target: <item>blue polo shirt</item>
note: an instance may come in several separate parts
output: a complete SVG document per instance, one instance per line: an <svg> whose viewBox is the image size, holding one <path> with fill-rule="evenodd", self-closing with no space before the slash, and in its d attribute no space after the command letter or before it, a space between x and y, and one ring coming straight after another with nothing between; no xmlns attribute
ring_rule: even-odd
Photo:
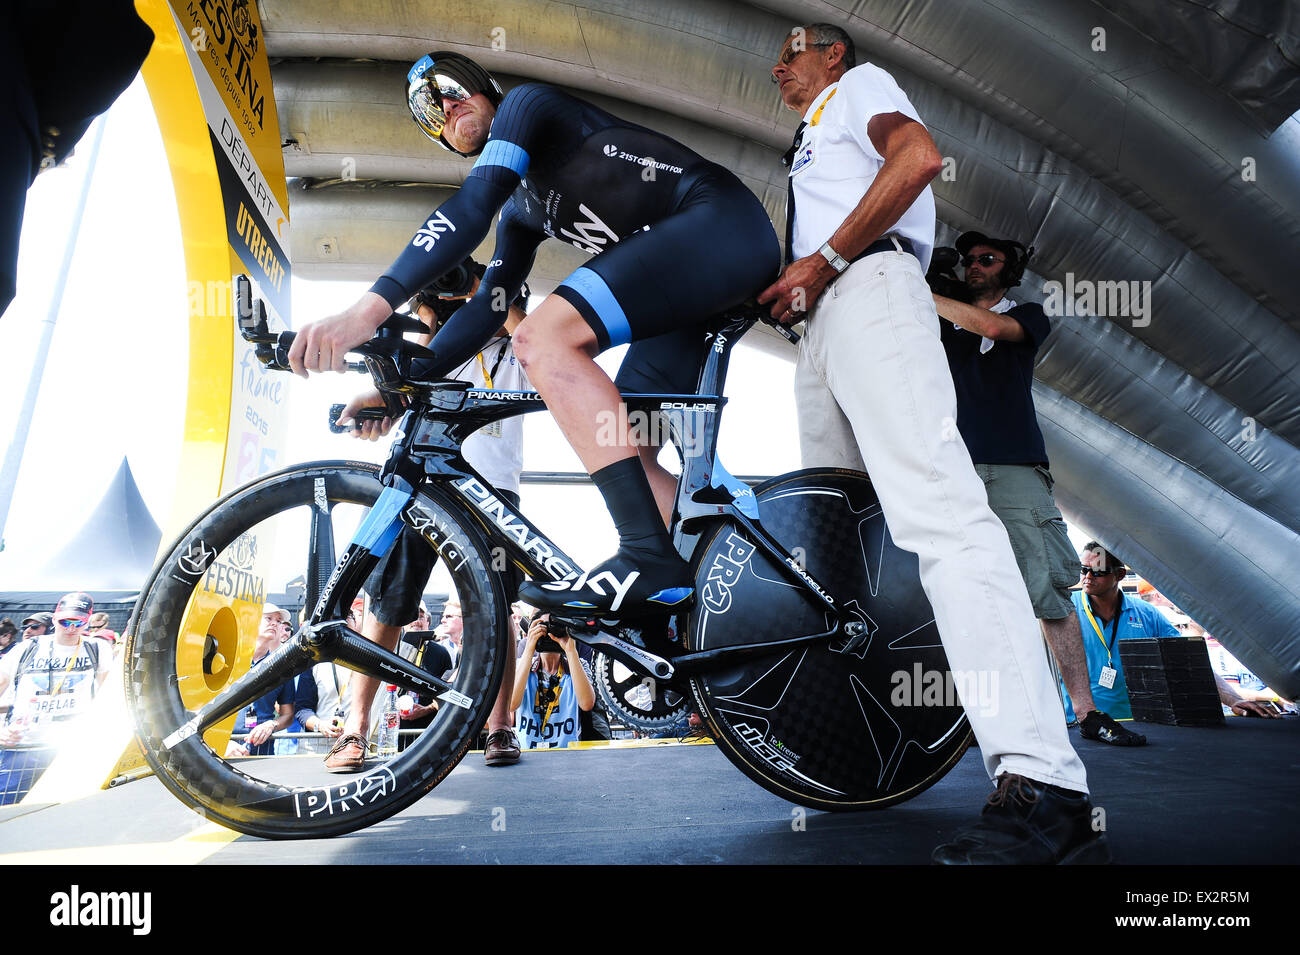
<svg viewBox="0 0 1300 955"><path fill-rule="evenodd" d="M1098 626L1103 629L1100 637L1090 621L1084 607L1085 596L1081 590L1072 593L1086 656L1094 703L1097 708L1117 720L1133 718L1117 642L1123 639L1150 637L1179 637L1179 633L1154 606L1144 601L1122 594L1119 612L1114 620L1105 625L1093 612ZM1114 686L1105 689L1098 683L1102 668L1108 663L1118 671ZM1067 720L1075 719L1072 705L1062 683Z"/></svg>

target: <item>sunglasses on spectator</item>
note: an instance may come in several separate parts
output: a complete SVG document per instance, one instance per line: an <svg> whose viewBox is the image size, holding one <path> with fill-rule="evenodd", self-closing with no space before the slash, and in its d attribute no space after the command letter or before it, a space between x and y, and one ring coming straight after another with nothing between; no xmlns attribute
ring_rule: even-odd
<svg viewBox="0 0 1300 955"><path fill-rule="evenodd" d="M1082 576L1104 577L1113 575L1116 571L1114 570L1099 570L1085 566L1082 566L1080 572Z"/></svg>
<svg viewBox="0 0 1300 955"><path fill-rule="evenodd" d="M58 620L58 625L66 629L78 629L86 626L88 621L75 619Z"/></svg>
<svg viewBox="0 0 1300 955"><path fill-rule="evenodd" d="M969 268L973 263L978 262L981 266L988 267L997 262L1003 262L1006 260L989 253L985 253L977 256L969 255L964 256L961 260L963 267Z"/></svg>
<svg viewBox="0 0 1300 955"><path fill-rule="evenodd" d="M28 630L39 629L44 629L44 624L37 622L33 622L35 623L26 624L23 628L24 631Z"/></svg>

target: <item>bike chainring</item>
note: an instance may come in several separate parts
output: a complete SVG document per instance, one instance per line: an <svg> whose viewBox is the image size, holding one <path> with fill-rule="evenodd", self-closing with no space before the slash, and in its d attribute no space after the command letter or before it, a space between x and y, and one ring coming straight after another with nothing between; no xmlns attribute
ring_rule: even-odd
<svg viewBox="0 0 1300 955"><path fill-rule="evenodd" d="M605 653L597 651L592 660L593 676L596 690L609 715L629 727L645 733L654 733L670 727L683 719L692 707L690 695L669 682L642 675Z"/></svg>

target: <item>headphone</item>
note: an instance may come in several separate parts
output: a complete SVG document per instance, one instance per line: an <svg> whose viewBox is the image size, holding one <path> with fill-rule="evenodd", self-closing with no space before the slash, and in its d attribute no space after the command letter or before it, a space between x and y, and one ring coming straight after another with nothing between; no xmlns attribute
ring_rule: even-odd
<svg viewBox="0 0 1300 955"><path fill-rule="evenodd" d="M1008 289L1019 285L1029 262L1036 251L1034 247L1026 247L1023 243L1013 240L1002 240L1010 247L1008 251L1009 257L1004 267L1003 276L1003 286Z"/></svg>

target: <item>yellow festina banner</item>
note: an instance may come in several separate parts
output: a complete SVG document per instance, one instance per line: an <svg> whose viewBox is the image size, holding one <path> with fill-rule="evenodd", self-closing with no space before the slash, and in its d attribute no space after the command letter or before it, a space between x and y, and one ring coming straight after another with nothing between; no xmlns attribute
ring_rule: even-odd
<svg viewBox="0 0 1300 955"><path fill-rule="evenodd" d="M268 303L272 327L284 327L290 322L290 267L286 250L288 231L287 193L271 76L257 6L250 0L137 0L137 8L158 36L144 71L168 153L176 190L189 275L191 340L190 385L181 475L169 530L178 531L216 496L279 466L286 408L286 376L266 372L237 333L233 319L232 276L241 273L252 278L256 294Z"/></svg>
<svg viewBox="0 0 1300 955"><path fill-rule="evenodd" d="M172 510L163 532L163 552L192 519L221 495L279 466L286 429L288 375L267 372L239 336L234 318L233 278L243 273L254 282L254 294L265 300L272 329L287 327L291 319L287 192L270 70L257 5L251 0L136 0L137 10L157 37L142 70L157 116L172 175L184 245L189 294L189 373L183 443ZM274 549L256 531L229 542L215 542L177 638L177 678L189 689L185 706L196 708L249 666L266 592L273 589L260 556ZM234 718L204 736L220 752ZM130 771L134 745L109 776ZM241 586L228 586L237 571Z"/></svg>

